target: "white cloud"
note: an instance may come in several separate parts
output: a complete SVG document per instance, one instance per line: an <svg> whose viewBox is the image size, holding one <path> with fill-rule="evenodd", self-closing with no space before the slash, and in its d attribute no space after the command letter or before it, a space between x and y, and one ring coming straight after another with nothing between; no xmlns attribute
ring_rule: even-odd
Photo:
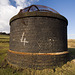
<svg viewBox="0 0 75 75"><path fill-rule="evenodd" d="M0 4L6 6L4 5L8 5L10 3L9 0L0 0Z"/></svg>
<svg viewBox="0 0 75 75"><path fill-rule="evenodd" d="M13 0L15 1L17 6L19 6L26 7L28 3L27 2L26 0Z"/></svg>
<svg viewBox="0 0 75 75"><path fill-rule="evenodd" d="M75 36L75 34L68 34L71 36Z"/></svg>
<svg viewBox="0 0 75 75"><path fill-rule="evenodd" d="M15 1L17 6L21 6L24 7L28 6L33 3L37 1L40 1L38 0L13 0Z"/></svg>
<svg viewBox="0 0 75 75"><path fill-rule="evenodd" d="M26 0L13 0L16 2L16 6L18 7L15 7L11 5L10 6L10 1L8 0L0 0L0 32L3 32L4 31L8 33L9 31L10 33L10 29L9 22L11 18L12 17L18 13L20 9L21 9L31 4L32 2L37 1L39 0L28 0L30 1Z"/></svg>

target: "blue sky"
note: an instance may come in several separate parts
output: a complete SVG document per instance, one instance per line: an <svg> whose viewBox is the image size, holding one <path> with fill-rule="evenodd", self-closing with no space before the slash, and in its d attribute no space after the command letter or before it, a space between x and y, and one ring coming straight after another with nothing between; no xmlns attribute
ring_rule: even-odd
<svg viewBox="0 0 75 75"><path fill-rule="evenodd" d="M4 0L0 1L0 9L3 9L1 10L0 11L0 17L1 15L0 21L0 25L3 25L1 26L0 27L0 31L10 32L10 27L8 21L9 23L10 18L18 13L20 9L28 6L32 4L40 5L44 5L50 7L54 9L62 15L66 17L68 21L68 28L67 26L68 30L68 39L75 39L75 0ZM5 14L8 13L10 15ZM3 17L6 16L6 18ZM4 13L5 11L6 13Z"/></svg>
<svg viewBox="0 0 75 75"><path fill-rule="evenodd" d="M62 15L66 17L68 21L68 28L67 26L68 30L68 39L75 39L75 0L41 0L38 2L34 4L38 4L45 5L54 9Z"/></svg>

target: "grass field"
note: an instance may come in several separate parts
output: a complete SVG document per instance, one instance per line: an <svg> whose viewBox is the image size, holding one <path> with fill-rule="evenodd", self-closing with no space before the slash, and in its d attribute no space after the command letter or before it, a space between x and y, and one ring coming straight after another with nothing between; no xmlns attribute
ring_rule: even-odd
<svg viewBox="0 0 75 75"><path fill-rule="evenodd" d="M52 69L46 69L40 70L30 69L26 68L28 69L21 69L15 68L11 66L9 66L5 59L6 59L8 48L9 50L9 36L7 35L0 35L0 75L75 75L75 40L72 39L68 40L68 46L69 48L68 49L70 53L71 61L69 61L61 67L57 67L55 70L55 71Z"/></svg>
<svg viewBox="0 0 75 75"><path fill-rule="evenodd" d="M75 48L75 39L69 39L68 42L68 48Z"/></svg>

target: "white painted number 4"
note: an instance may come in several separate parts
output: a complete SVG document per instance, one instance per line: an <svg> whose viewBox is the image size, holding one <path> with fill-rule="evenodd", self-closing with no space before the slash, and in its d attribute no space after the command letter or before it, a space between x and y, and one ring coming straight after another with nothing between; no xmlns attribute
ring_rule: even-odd
<svg viewBox="0 0 75 75"><path fill-rule="evenodd" d="M24 47L26 44L26 43L30 43L28 41L27 42L25 37L24 39L24 31L20 40L22 40L20 41L24 43Z"/></svg>

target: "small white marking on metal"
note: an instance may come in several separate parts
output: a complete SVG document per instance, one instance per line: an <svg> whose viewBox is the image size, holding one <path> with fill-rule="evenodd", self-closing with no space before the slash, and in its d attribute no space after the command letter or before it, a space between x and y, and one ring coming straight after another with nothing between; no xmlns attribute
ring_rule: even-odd
<svg viewBox="0 0 75 75"><path fill-rule="evenodd" d="M48 40L51 41L51 39Z"/></svg>
<svg viewBox="0 0 75 75"><path fill-rule="evenodd" d="M24 31L20 40L22 40L20 41L24 43L24 46L27 45L25 44L30 42L26 41L26 38L24 38L24 33ZM23 41L23 37L24 39Z"/></svg>
<svg viewBox="0 0 75 75"><path fill-rule="evenodd" d="M24 40L24 47L26 43L30 43L28 41L27 42L25 37Z"/></svg>
<svg viewBox="0 0 75 75"><path fill-rule="evenodd" d="M54 39L53 41L55 41Z"/></svg>
<svg viewBox="0 0 75 75"><path fill-rule="evenodd" d="M15 39L12 40L15 41Z"/></svg>

